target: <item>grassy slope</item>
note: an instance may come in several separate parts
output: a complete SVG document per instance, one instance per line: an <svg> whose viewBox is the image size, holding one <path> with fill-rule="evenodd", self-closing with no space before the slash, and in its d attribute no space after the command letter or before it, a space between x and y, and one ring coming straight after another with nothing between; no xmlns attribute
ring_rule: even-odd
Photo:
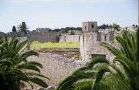
<svg viewBox="0 0 139 90"><path fill-rule="evenodd" d="M78 42L62 42L56 43L48 42L42 43L37 41L33 41L35 42L32 42L30 46L32 48L30 49L39 50L45 48L79 48L80 47L80 43Z"/></svg>

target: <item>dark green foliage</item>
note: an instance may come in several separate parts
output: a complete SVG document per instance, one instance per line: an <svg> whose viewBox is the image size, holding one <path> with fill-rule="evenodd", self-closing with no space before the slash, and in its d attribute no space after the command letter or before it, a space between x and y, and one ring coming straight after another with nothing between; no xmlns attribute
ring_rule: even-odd
<svg viewBox="0 0 139 90"><path fill-rule="evenodd" d="M15 25L14 27L13 25L12 32L17 32Z"/></svg>
<svg viewBox="0 0 139 90"><path fill-rule="evenodd" d="M20 85L24 83L24 84L28 84L27 83L32 86L30 82L36 83L37 84L43 87L47 87L46 81L44 80L49 79L43 75L40 74L40 70L42 67L43 66L39 63L34 61L30 61L29 62L28 57L32 56L36 56L39 54L31 50L27 50L26 47L27 49L28 44L27 40L22 42L15 38L2 38L4 39L0 39L0 72L0 90L20 90Z"/></svg>
<svg viewBox="0 0 139 90"><path fill-rule="evenodd" d="M64 81L60 83L58 88L56 89L58 90L121 90L119 89L124 90L130 90L126 88L125 88L129 83L125 80L127 79L122 79L122 77L121 76L117 74L116 69L115 71L113 67L108 62L108 61L101 57L97 57L98 58L94 59L94 61L92 60L89 64L84 67L77 70L70 76L65 79ZM123 85L119 87L118 87L118 83L120 84L125 84L123 87ZM113 79L114 79L117 78L117 82L115 79L115 83L117 83L117 84L114 84ZM96 65L99 64L97 63L101 64L103 65ZM119 88L116 89L114 88L117 87ZM113 87L110 86L113 84ZM97 61L98 59L98 62ZM116 77L113 77L114 76ZM109 78L111 79L108 79ZM126 89L123 89L124 88Z"/></svg>
<svg viewBox="0 0 139 90"><path fill-rule="evenodd" d="M129 33L128 31L124 31L122 35L123 36L117 36L116 39L119 43L120 44L120 48L116 48L106 43L103 43L102 45L112 52L116 57L115 60L116 62L120 63L120 64L123 68L130 82L130 84L132 88L132 90L137 90L139 89L137 85L136 87L137 79L138 75L139 77L139 63L136 56L137 56L137 43L136 34L132 32Z"/></svg>
<svg viewBox="0 0 139 90"><path fill-rule="evenodd" d="M25 34L26 36L27 34L28 29L26 23L24 22L23 21L21 25L19 25L19 30Z"/></svg>
<svg viewBox="0 0 139 90"><path fill-rule="evenodd" d="M98 25L98 29L107 29L112 28L112 25L104 24L99 26Z"/></svg>
<svg viewBox="0 0 139 90"><path fill-rule="evenodd" d="M75 35L75 33L76 32L72 31L71 30L70 35Z"/></svg>
<svg viewBox="0 0 139 90"><path fill-rule="evenodd" d="M117 31L120 31L120 25L113 23L112 28Z"/></svg>
<svg viewBox="0 0 139 90"><path fill-rule="evenodd" d="M139 43L139 28L138 26L137 33L137 54L139 53L139 45L138 47ZM138 63L139 61L139 55L137 55L137 57Z"/></svg>

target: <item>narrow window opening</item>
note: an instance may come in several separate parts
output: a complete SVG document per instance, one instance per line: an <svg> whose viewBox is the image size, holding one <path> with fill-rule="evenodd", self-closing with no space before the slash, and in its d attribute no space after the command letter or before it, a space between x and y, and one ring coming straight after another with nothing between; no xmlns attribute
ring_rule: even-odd
<svg viewBox="0 0 139 90"><path fill-rule="evenodd" d="M106 42L107 40L107 38L105 34L104 38Z"/></svg>
<svg viewBox="0 0 139 90"><path fill-rule="evenodd" d="M85 31L87 27L85 25Z"/></svg>
<svg viewBox="0 0 139 90"><path fill-rule="evenodd" d="M92 23L92 28L94 28L94 25Z"/></svg>

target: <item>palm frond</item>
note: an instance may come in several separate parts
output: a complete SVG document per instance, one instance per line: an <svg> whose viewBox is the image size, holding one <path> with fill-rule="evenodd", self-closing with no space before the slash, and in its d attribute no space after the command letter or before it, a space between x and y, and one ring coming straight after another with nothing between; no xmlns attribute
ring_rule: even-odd
<svg viewBox="0 0 139 90"><path fill-rule="evenodd" d="M39 68L37 66L25 63L24 64L18 65L17 68L23 70L32 70L40 73L41 72Z"/></svg>
<svg viewBox="0 0 139 90"><path fill-rule="evenodd" d="M38 53L32 50L28 50L30 51L26 51L21 54L21 57L24 59L26 59L31 56L38 56Z"/></svg>
<svg viewBox="0 0 139 90"><path fill-rule="evenodd" d="M94 82L94 80L92 79L84 79L77 81L74 85L74 89L72 90L92 90L92 86Z"/></svg>
<svg viewBox="0 0 139 90"><path fill-rule="evenodd" d="M115 47L110 45L111 44L105 43L107 42L102 42L101 45L102 46L108 49L113 55L118 56L121 54L121 51Z"/></svg>
<svg viewBox="0 0 139 90"><path fill-rule="evenodd" d="M73 90L74 86L73 88L73 85L79 78L72 76L70 76L68 77L59 84L57 90Z"/></svg>
<svg viewBox="0 0 139 90"><path fill-rule="evenodd" d="M50 78L45 76L45 75L40 74L33 72L25 72L26 75L31 77L32 76L43 78L50 80Z"/></svg>
<svg viewBox="0 0 139 90"><path fill-rule="evenodd" d="M40 62L33 61L29 61L27 64L33 65L38 67L43 68L42 64L38 63Z"/></svg>
<svg viewBox="0 0 139 90"><path fill-rule="evenodd" d="M34 83L39 85L45 88L48 87L47 83L43 80L37 77L29 77L29 80Z"/></svg>
<svg viewBox="0 0 139 90"><path fill-rule="evenodd" d="M93 59L92 60L87 66L88 67L92 68L91 67L93 68L94 66L95 65L99 63L104 63L109 64L109 61L107 60L103 57L97 57Z"/></svg>

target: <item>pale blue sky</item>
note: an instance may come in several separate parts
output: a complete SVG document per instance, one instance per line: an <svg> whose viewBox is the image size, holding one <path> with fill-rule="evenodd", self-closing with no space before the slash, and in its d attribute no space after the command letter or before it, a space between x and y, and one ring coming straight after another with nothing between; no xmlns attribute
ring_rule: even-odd
<svg viewBox="0 0 139 90"><path fill-rule="evenodd" d="M100 25L104 23L108 24L112 24L114 22L119 24L123 26L128 26L134 24L138 24L138 0L0 0L0 31L2 31L6 32L11 31L11 29L13 25L17 26L23 21L25 21L29 27L30 30L32 30L39 27L58 28L71 26L75 27L79 27L81 26L81 22L88 21L93 21L93 20L98 22L98 25Z"/></svg>

